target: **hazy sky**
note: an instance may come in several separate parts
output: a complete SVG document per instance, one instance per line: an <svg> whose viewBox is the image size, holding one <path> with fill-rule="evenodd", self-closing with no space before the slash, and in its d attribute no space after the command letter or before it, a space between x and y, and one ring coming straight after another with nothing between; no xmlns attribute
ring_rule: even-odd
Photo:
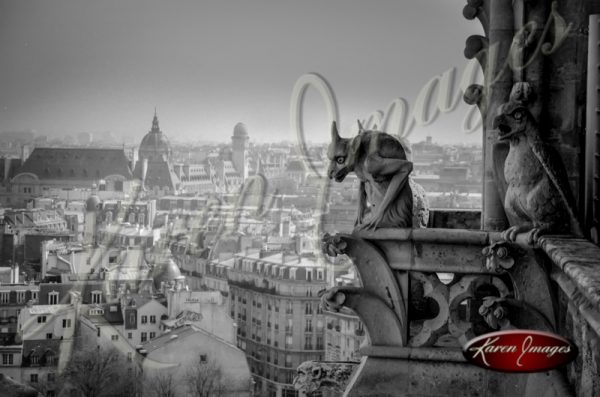
<svg viewBox="0 0 600 397"><path fill-rule="evenodd" d="M428 80L454 66L460 78L466 62L463 52L466 37L481 30L480 24L462 18L463 0L324 0L318 1L142 0L0 0L0 131L36 130L39 134L60 135L88 132L112 131L116 136L141 137L149 130L156 105L162 130L173 140L228 140L237 121L246 123L251 138L260 141L295 139L290 127L289 112L292 88L299 77L308 72L317 72L329 81L338 99L343 135L350 135L357 118L364 118L372 111L386 108L394 98L405 97L412 108L418 93ZM468 109L462 102L452 113L442 115L428 127L415 129L410 139L417 142L429 134L440 142L481 142L480 132L468 135L462 131L462 120ZM309 139L316 141L328 140L329 123L319 96L309 91L306 103L306 131Z"/></svg>

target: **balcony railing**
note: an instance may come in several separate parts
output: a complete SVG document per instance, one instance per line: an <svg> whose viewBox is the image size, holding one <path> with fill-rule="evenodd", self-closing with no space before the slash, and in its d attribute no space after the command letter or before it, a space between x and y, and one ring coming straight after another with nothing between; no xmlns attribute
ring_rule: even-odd
<svg viewBox="0 0 600 397"><path fill-rule="evenodd" d="M461 347L476 336L502 328L521 328L558 332L560 315L551 298L559 292L573 300L575 295L589 303L581 312L581 317L596 334L600 334L599 308L600 298L600 279L590 267L572 265L583 253L600 268L600 249L583 240L542 238L539 247L532 247L525 242L525 235L519 235L515 243L500 241L500 233L457 229L380 229L375 231L329 237L324 242L335 246L339 253L349 255L360 274L363 287L334 287L324 295L323 302L328 310L336 311L346 307L357 313L369 334L370 344L359 351L367 359L354 375L348 395L370 395L374 388L373 379L378 379L378 393L391 395L419 393L420 388L406 389L407 385L418 384L424 373L436 382L436 389L463 395L480 393L481 384L495 383L499 390L512 390L518 394L534 392L542 396L551 392L562 395L568 386L562 373L556 371L543 376L514 376L481 369L467 363L462 354ZM551 274L552 282L545 261L557 264ZM593 343L588 341L589 352L593 351ZM575 330L576 321L569 325ZM482 381L471 382L468 378Z"/></svg>

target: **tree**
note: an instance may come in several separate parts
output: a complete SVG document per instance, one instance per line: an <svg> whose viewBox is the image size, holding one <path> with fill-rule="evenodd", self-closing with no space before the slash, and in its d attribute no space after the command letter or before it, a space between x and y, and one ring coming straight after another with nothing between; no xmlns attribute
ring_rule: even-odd
<svg viewBox="0 0 600 397"><path fill-rule="evenodd" d="M197 362L188 369L184 378L184 382L187 388L189 396L198 397L218 397L223 395L225 387L221 368L213 362L209 362L205 355L200 355Z"/></svg>
<svg viewBox="0 0 600 397"><path fill-rule="evenodd" d="M150 376L146 376L144 383L144 397L177 397L177 384L175 379L172 373L157 373Z"/></svg>
<svg viewBox="0 0 600 397"><path fill-rule="evenodd" d="M63 391L71 390L76 396L95 397L114 397L126 395L133 396L137 394L137 372L132 363L128 365L122 353L115 348L99 349L86 349L75 351L60 378L60 384Z"/></svg>

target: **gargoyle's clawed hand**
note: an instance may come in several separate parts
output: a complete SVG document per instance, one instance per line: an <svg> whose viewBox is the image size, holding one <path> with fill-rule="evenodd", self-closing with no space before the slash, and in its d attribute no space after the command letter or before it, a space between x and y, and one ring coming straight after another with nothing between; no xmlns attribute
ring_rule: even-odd
<svg viewBox="0 0 600 397"><path fill-rule="evenodd" d="M513 226L509 228L502 232L501 237L504 241L512 242L516 241L516 238L518 234L528 230L529 229L523 226Z"/></svg>
<svg viewBox="0 0 600 397"><path fill-rule="evenodd" d="M543 226L536 227L530 230L527 237L527 240L530 245L537 245L537 243L540 237L551 229L549 225L541 225Z"/></svg>

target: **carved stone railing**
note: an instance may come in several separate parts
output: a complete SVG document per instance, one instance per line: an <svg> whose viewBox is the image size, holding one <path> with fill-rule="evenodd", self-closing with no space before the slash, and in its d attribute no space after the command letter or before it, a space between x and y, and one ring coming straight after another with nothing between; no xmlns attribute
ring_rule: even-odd
<svg viewBox="0 0 600 397"><path fill-rule="evenodd" d="M557 313L557 321L558 333L573 341L578 348L579 352L578 356L567 368L569 382L573 387L576 396L600 396L600 247L586 240L582 239L548 236L540 238L539 245L552 263L551 270L551 278L556 282L557 300L558 304Z"/></svg>
<svg viewBox="0 0 600 397"><path fill-rule="evenodd" d="M361 279L362 287L335 287L324 293L323 304L328 310L353 309L364 323L371 343L361 349L362 359L346 389L346 396L393 395L536 395L570 395L563 373L556 371L534 374L506 374L482 369L467 363L461 352L461 345L475 336L498 329L517 328L557 331L557 311L555 290L545 266L546 258L539 250L535 250L519 239L514 243L501 242L499 233L453 229L382 229L350 235L324 236L323 250L330 255L346 254L353 260ZM495 387L491 393L488 389L492 383Z"/></svg>

